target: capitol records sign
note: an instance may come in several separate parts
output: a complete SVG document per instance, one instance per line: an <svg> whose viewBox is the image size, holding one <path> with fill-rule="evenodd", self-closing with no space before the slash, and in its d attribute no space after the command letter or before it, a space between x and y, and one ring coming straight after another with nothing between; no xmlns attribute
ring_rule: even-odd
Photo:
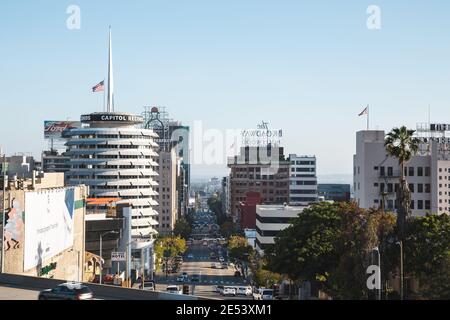
<svg viewBox="0 0 450 320"><path fill-rule="evenodd" d="M47 139L60 139L64 130L69 129L76 128L80 127L80 122L74 121L44 121L44 138Z"/></svg>

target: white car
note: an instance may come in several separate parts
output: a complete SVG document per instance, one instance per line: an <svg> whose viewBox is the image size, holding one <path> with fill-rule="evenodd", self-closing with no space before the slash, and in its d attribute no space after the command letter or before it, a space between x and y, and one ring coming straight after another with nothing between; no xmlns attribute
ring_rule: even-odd
<svg viewBox="0 0 450 320"><path fill-rule="evenodd" d="M261 288L254 292L253 295L253 300L273 300L273 290L271 289Z"/></svg>
<svg viewBox="0 0 450 320"><path fill-rule="evenodd" d="M174 285L169 285L166 289L166 290L168 293L179 294L183 294L182 290L178 287L180 286Z"/></svg>
<svg viewBox="0 0 450 320"><path fill-rule="evenodd" d="M192 253L191 253L187 255L188 260L189 259L193 259L194 257Z"/></svg>
<svg viewBox="0 0 450 320"><path fill-rule="evenodd" d="M233 287L224 287L222 292L220 293L224 296L236 296L236 289Z"/></svg>
<svg viewBox="0 0 450 320"><path fill-rule="evenodd" d="M219 260L220 262L224 262L225 261L223 257L221 256L220 255Z"/></svg>
<svg viewBox="0 0 450 320"><path fill-rule="evenodd" d="M185 277L183 275L179 275L176 279L177 282L184 282L185 281Z"/></svg>
<svg viewBox="0 0 450 320"><path fill-rule="evenodd" d="M252 296L252 294L253 292L251 287L239 286L241 287L237 287L237 291L236 294L242 296Z"/></svg>

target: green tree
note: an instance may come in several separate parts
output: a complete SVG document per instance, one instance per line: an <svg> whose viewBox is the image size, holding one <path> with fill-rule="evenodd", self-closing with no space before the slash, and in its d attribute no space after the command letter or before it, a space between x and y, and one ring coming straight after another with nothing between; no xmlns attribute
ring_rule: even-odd
<svg viewBox="0 0 450 320"><path fill-rule="evenodd" d="M174 235L177 236L187 240L190 235L192 230L190 225L188 221L186 219L182 218L182 219L177 220L174 227Z"/></svg>
<svg viewBox="0 0 450 320"><path fill-rule="evenodd" d="M274 246L265 251L267 259L267 270L285 275L295 282L299 283L305 281L316 282L320 284L322 289L336 299L359 299L367 297L366 270L367 266L374 263L370 260L372 249L377 246L383 248L385 243L392 235L395 225L395 217L391 214L376 210L362 210L354 203L320 203L307 208L293 221L290 227L282 231L276 239ZM391 270L384 269L386 274Z"/></svg>
<svg viewBox="0 0 450 320"><path fill-rule="evenodd" d="M404 244L405 270L410 276L418 280L419 284L419 292L415 293L429 299L450 299L450 217L447 215L428 215L424 217L417 217L410 220L407 230L406 239Z"/></svg>
<svg viewBox="0 0 450 320"><path fill-rule="evenodd" d="M417 153L419 146L419 139L414 137L415 131L407 129L404 125L400 128L395 128L387 134L385 141L385 146L387 153L387 155L398 159L398 161L400 168L400 182L397 194L397 201L398 205L397 216L397 225L399 233L399 238L403 240L405 232L406 222L410 214L411 195L405 175L405 166L411 159L413 155ZM385 201L383 201L383 205L385 205Z"/></svg>
<svg viewBox="0 0 450 320"><path fill-rule="evenodd" d="M227 239L236 234L237 233L236 226L231 220L227 220L220 225L220 231L222 236Z"/></svg>
<svg viewBox="0 0 450 320"><path fill-rule="evenodd" d="M233 236L229 239L228 244L228 246L229 256L234 259L245 262L250 262L250 260L254 252L254 250L252 246L250 246L246 238L244 237L237 236Z"/></svg>
<svg viewBox="0 0 450 320"><path fill-rule="evenodd" d="M179 237L159 237L155 242L154 249L159 266L165 259L166 263L170 259L174 258L179 255L182 255L187 249L186 240Z"/></svg>
<svg viewBox="0 0 450 320"><path fill-rule="evenodd" d="M219 225L225 222L226 218L225 214L223 211L223 206L222 201L220 197L220 194L216 193L213 196L208 199L207 203L210 210L212 212L216 215L217 221Z"/></svg>

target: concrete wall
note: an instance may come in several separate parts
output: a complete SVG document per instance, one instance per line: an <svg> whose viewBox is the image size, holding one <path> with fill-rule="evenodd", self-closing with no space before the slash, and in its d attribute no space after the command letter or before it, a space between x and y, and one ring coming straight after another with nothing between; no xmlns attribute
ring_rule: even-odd
<svg viewBox="0 0 450 320"><path fill-rule="evenodd" d="M209 299L194 296L173 294L162 292L156 292L142 290L117 287L94 284L88 283L90 284L85 284L94 292L94 297L106 299L135 300L207 300ZM58 285L65 282L60 280L31 277L8 274L0 274L0 284L15 286L22 288L29 289L41 290L53 288Z"/></svg>

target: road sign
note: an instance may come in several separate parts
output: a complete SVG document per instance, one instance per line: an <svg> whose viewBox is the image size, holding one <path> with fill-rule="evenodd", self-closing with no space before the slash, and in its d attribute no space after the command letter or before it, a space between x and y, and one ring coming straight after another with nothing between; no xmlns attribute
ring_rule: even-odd
<svg viewBox="0 0 450 320"><path fill-rule="evenodd" d="M114 262L126 261L126 253L124 252L112 252L111 255L111 260Z"/></svg>

